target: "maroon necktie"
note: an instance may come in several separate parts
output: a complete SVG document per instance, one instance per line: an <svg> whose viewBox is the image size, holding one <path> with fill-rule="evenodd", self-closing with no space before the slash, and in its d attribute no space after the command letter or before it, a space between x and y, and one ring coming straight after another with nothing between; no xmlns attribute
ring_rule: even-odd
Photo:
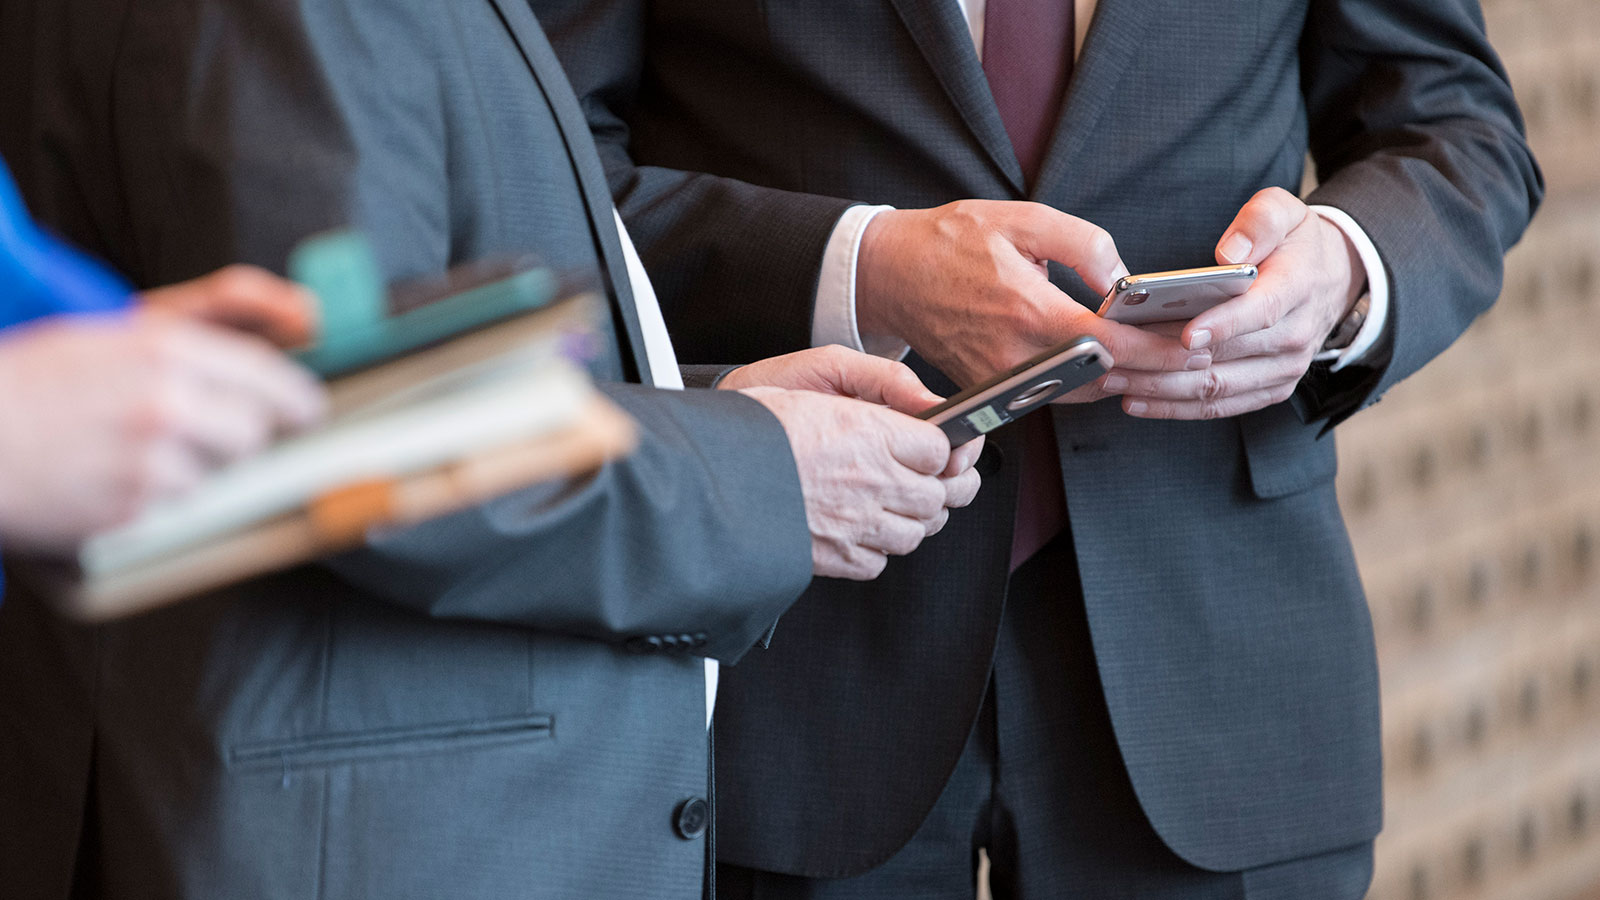
<svg viewBox="0 0 1600 900"><path fill-rule="evenodd" d="M1034 184L1060 113L1073 66L1075 31L1074 0L988 0L984 17L983 66L993 96L1030 191ZM1068 523L1057 445L1049 412L1040 412L1017 423L1021 449L1020 482L1010 566L1013 571L1055 537Z"/></svg>

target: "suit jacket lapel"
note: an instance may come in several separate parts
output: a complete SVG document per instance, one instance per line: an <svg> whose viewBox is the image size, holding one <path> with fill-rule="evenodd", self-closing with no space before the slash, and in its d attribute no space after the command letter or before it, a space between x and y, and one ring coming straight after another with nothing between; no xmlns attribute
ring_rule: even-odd
<svg viewBox="0 0 1600 900"><path fill-rule="evenodd" d="M626 375L630 381L649 383L651 373L636 304L614 218L612 197L587 121L552 48L525 0L491 0L519 49L553 113L576 172L600 256L613 314L622 324L622 354Z"/></svg>
<svg viewBox="0 0 1600 900"><path fill-rule="evenodd" d="M1099 0L1082 51L1075 65L1062 113L1056 124L1051 144L1041 165L1038 179L1028 192L1029 198L1048 202L1077 161L1079 155L1090 149L1102 149L1090 141L1106 141L1107 136L1097 133L1098 123L1125 67L1139 53L1139 39L1150 12L1159 4L1130 0Z"/></svg>
<svg viewBox="0 0 1600 900"><path fill-rule="evenodd" d="M966 24L955 0L892 0L897 12L966 123L996 165L1020 195L1024 190L1023 174L992 96Z"/></svg>

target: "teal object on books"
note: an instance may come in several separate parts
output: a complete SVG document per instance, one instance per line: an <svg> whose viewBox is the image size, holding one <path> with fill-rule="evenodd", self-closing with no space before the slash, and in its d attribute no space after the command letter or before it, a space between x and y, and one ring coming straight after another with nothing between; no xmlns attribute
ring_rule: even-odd
<svg viewBox="0 0 1600 900"><path fill-rule="evenodd" d="M557 298L560 287L558 277L529 257L492 260L458 266L442 277L390 287L384 281L373 249L364 234L354 231L336 231L310 237L292 252L288 266L290 277L307 287L320 299L323 327L317 344L297 354L301 362L324 377L336 376L374 364L547 305Z"/></svg>

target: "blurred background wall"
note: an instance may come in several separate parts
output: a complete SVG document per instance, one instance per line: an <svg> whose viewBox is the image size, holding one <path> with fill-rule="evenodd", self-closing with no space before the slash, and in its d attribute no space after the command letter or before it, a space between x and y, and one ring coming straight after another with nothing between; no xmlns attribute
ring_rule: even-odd
<svg viewBox="0 0 1600 900"><path fill-rule="evenodd" d="M1483 0L1491 37L1507 63L1527 117L1531 141L1550 183L1547 204L1509 263L1504 297L1453 349L1337 432L1341 454L1340 491L1367 587L1376 625L1384 688L1387 818L1371 900L1589 900L1600 897L1600 0Z"/></svg>

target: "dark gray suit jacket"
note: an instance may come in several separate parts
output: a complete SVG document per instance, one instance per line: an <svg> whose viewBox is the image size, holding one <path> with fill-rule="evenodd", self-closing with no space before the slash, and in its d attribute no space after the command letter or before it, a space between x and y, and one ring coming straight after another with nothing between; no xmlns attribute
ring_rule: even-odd
<svg viewBox="0 0 1600 900"><path fill-rule="evenodd" d="M1310 200L1349 211L1381 249L1393 290L1390 342L1368 369L1306 384L1306 422L1287 404L1225 421L1174 423L1129 419L1111 402L1052 411L1098 668L1122 753L1143 808L1171 849L1200 867L1235 870L1367 841L1380 829L1379 705L1371 622L1334 494L1335 450L1322 428L1376 398L1449 345L1498 295L1503 254L1522 232L1543 191L1511 93L1473 0L1100 0L1038 183L1026 186L954 0L885 0L824 4L798 0L534 0L595 129L614 189L662 294L669 325L687 362L754 359L807 345L819 262L838 215L853 201L924 207L967 197L1039 200L1107 227L1134 272L1208 264L1220 233L1251 194L1272 184L1297 191L1309 148L1322 183ZM814 876L855 874L886 859L908 839L940 793L983 696L1003 600L1015 475L1002 466L973 507L874 584L817 583L781 622L772 645L728 674L717 723L721 858L741 865ZM1099 300L1060 270L1055 278L1085 305ZM936 390L950 385L915 362Z"/></svg>
<svg viewBox="0 0 1600 900"><path fill-rule="evenodd" d="M73 880L85 895L164 898L699 898L706 844L674 830L677 805L708 791L703 656L737 660L809 583L810 545L798 480L783 429L763 407L739 395L702 391L672 394L619 383L606 389L641 422L638 453L581 481L530 490L423 527L374 537L367 550L103 629L77 629L54 620L22 590L0 607L0 894L11 900L64 897ZM167 283L237 259L282 268L287 248L309 232L349 224L368 230L391 277L429 273L491 253L533 250L560 268L596 268L612 284L614 351L599 375L644 369L606 183L581 113L531 12L513 0L163 0L122 3L43 1L5 6L4 63L29 90L0 132L41 215L146 284Z"/></svg>

